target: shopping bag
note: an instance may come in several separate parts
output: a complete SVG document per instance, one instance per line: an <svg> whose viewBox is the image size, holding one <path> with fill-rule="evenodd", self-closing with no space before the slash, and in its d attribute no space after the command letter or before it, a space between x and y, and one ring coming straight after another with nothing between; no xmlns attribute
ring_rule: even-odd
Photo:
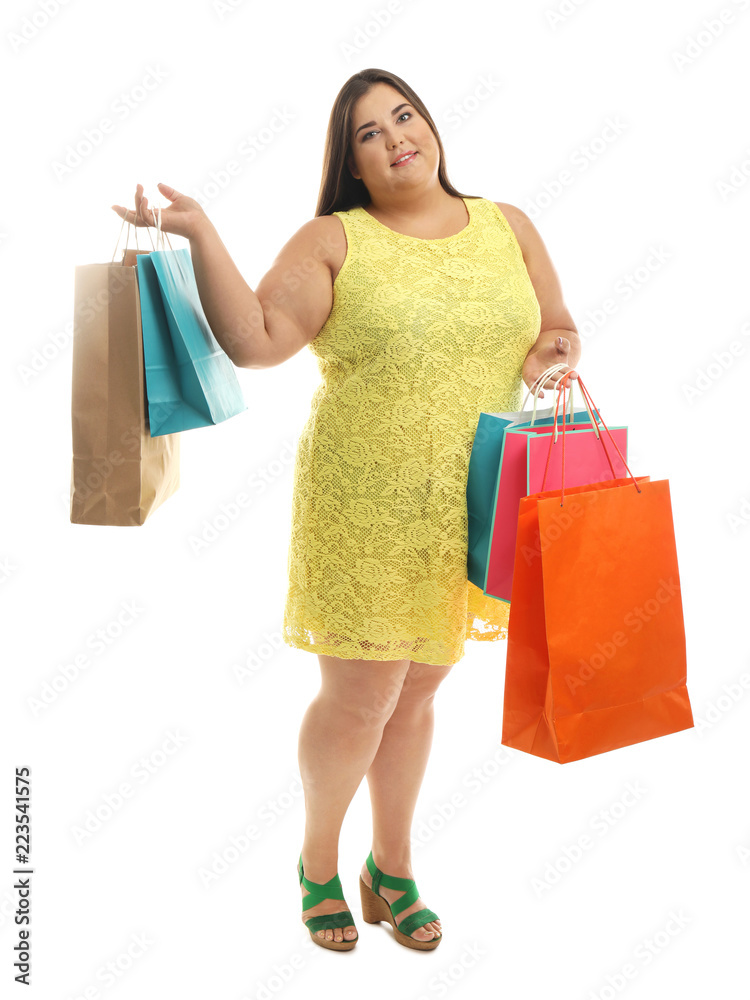
<svg viewBox="0 0 750 1000"><path fill-rule="evenodd" d="M686 649L679 572L668 481L633 476L628 467L629 477L610 480L540 492L520 499L509 621L502 731L503 744L562 764L691 728L694 724L686 682Z"/></svg>
<svg viewBox="0 0 750 1000"><path fill-rule="evenodd" d="M466 496L468 531L467 554L467 578L476 586L485 591L501 459L506 433L509 429L533 426L550 426L555 420L555 405L537 411L538 394L545 381L568 366L561 363L550 367L535 382L535 391L529 390L521 406L521 410L516 412L480 413L470 455L467 477ZM512 516L509 522L511 565L515 538L515 527L518 499L528 491L519 486L513 504ZM586 407L573 408L571 392L568 419L576 423L592 419ZM526 402L531 394L534 404L532 412L525 410Z"/></svg>
<svg viewBox="0 0 750 1000"><path fill-rule="evenodd" d="M175 250L159 249L137 258L137 271L142 315L143 343L146 371L146 385L151 435L157 436L219 423L247 409L232 362L216 341L207 321L200 301L189 248ZM160 238L160 213L158 213L157 246Z"/></svg>
<svg viewBox="0 0 750 1000"><path fill-rule="evenodd" d="M134 254L126 245L122 261L112 262L77 266L75 270L71 412L72 420L71 523L124 526L140 525L179 487L179 435L150 437L146 404L140 310Z"/></svg>
<svg viewBox="0 0 750 1000"><path fill-rule="evenodd" d="M555 425L544 427L513 426L508 428L504 437L494 496L494 508L489 531L489 547L483 593L509 603L511 595L515 550L518 506L521 497L547 489L559 489L562 482L562 450L560 441L552 448L550 438L555 436ZM602 448L597 423L591 424L585 410L576 416L580 419L567 428L567 454L566 483L572 486L625 476L626 469L620 453L627 458L627 427L609 427L619 453L611 454Z"/></svg>

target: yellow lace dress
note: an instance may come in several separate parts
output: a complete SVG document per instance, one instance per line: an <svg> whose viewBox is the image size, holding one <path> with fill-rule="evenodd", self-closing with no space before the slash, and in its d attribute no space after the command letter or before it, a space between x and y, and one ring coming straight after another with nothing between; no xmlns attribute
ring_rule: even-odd
<svg viewBox="0 0 750 1000"><path fill-rule="evenodd" d="M347 255L333 286L333 307L318 336L309 344L322 376L296 451L283 638L289 646L349 659L386 660L407 659L437 665L453 664L464 656L464 639L492 640L506 638L509 604L486 596L468 580L466 488L469 457L480 411L518 411L523 398L522 364L540 329L540 309L517 240L501 210L485 198L463 198L470 218L464 230L445 238L423 239L396 233L360 207L334 213L344 225Z"/></svg>

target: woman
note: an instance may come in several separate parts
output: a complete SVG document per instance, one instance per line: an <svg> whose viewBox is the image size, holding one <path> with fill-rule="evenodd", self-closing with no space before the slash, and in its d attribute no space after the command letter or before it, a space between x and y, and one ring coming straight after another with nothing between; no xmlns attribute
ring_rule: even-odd
<svg viewBox="0 0 750 1000"><path fill-rule="evenodd" d="M470 450L480 411L518 410L523 382L530 387L551 364L563 362L569 372L580 358L580 341L543 242L528 216L511 205L460 194L448 181L442 145L433 120L415 92L399 76L370 68L351 76L336 98L330 117L317 213L285 245L254 293L241 276L199 203L162 183L159 190L172 204L161 213L164 230L188 237L201 302L219 344L237 367L262 368L277 365L308 345L317 358L322 378L297 450L284 636L286 643L318 654L322 686L307 710L300 729L299 760L306 805L305 835L298 866L305 923L317 944L340 951L355 947L358 935L338 878L338 841L344 814L366 774L373 809L373 849L361 869L360 890L365 921L390 920L398 943L425 951L442 941L441 921L419 898L410 859L410 826L432 743L434 695L453 664L463 656L463 640L506 637L508 605L485 596L467 580L465 488ZM118 215L142 226L156 223L138 184L135 212L113 205Z"/></svg>

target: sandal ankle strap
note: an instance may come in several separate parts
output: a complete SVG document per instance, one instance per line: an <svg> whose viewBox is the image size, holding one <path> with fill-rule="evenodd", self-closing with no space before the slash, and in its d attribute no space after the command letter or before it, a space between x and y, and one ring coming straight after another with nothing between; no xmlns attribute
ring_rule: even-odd
<svg viewBox="0 0 750 1000"><path fill-rule="evenodd" d="M338 872L326 883L317 883L305 878L304 873L301 854L298 865L298 871L300 882L308 891L308 895L303 898L302 903L303 912L313 907L325 899L333 899L344 900L344 893Z"/></svg>
<svg viewBox="0 0 750 1000"><path fill-rule="evenodd" d="M415 880L396 877L385 874L375 865L371 851L366 862L367 867L372 877L372 891L380 896L379 888L381 886L405 893L392 904L388 904L394 917L414 903L419 897Z"/></svg>

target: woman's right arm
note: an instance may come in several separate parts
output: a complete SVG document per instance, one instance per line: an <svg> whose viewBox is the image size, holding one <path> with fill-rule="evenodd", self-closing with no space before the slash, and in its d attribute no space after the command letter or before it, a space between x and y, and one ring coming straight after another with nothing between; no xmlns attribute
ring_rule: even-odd
<svg viewBox="0 0 750 1000"><path fill-rule="evenodd" d="M270 268L253 291L241 275L213 225L205 216L190 238L190 250L201 302L210 327L219 344L236 366L257 369L278 365L292 356L312 341L323 326L331 310L333 295L326 237L330 224L329 217L314 218L305 223L282 248Z"/></svg>
<svg viewBox="0 0 750 1000"><path fill-rule="evenodd" d="M270 269L253 291L241 275L215 228L197 201L164 184L159 184L160 191L172 204L161 212L163 230L188 238L199 297L209 325L219 345L237 367L262 368L278 365L295 354L315 338L329 315L333 301L331 260L332 234L340 231L340 224L331 216L316 217L305 223L281 249ZM135 213L120 206L112 206L119 216L138 226L156 225L155 212L148 207L141 184L136 187Z"/></svg>

